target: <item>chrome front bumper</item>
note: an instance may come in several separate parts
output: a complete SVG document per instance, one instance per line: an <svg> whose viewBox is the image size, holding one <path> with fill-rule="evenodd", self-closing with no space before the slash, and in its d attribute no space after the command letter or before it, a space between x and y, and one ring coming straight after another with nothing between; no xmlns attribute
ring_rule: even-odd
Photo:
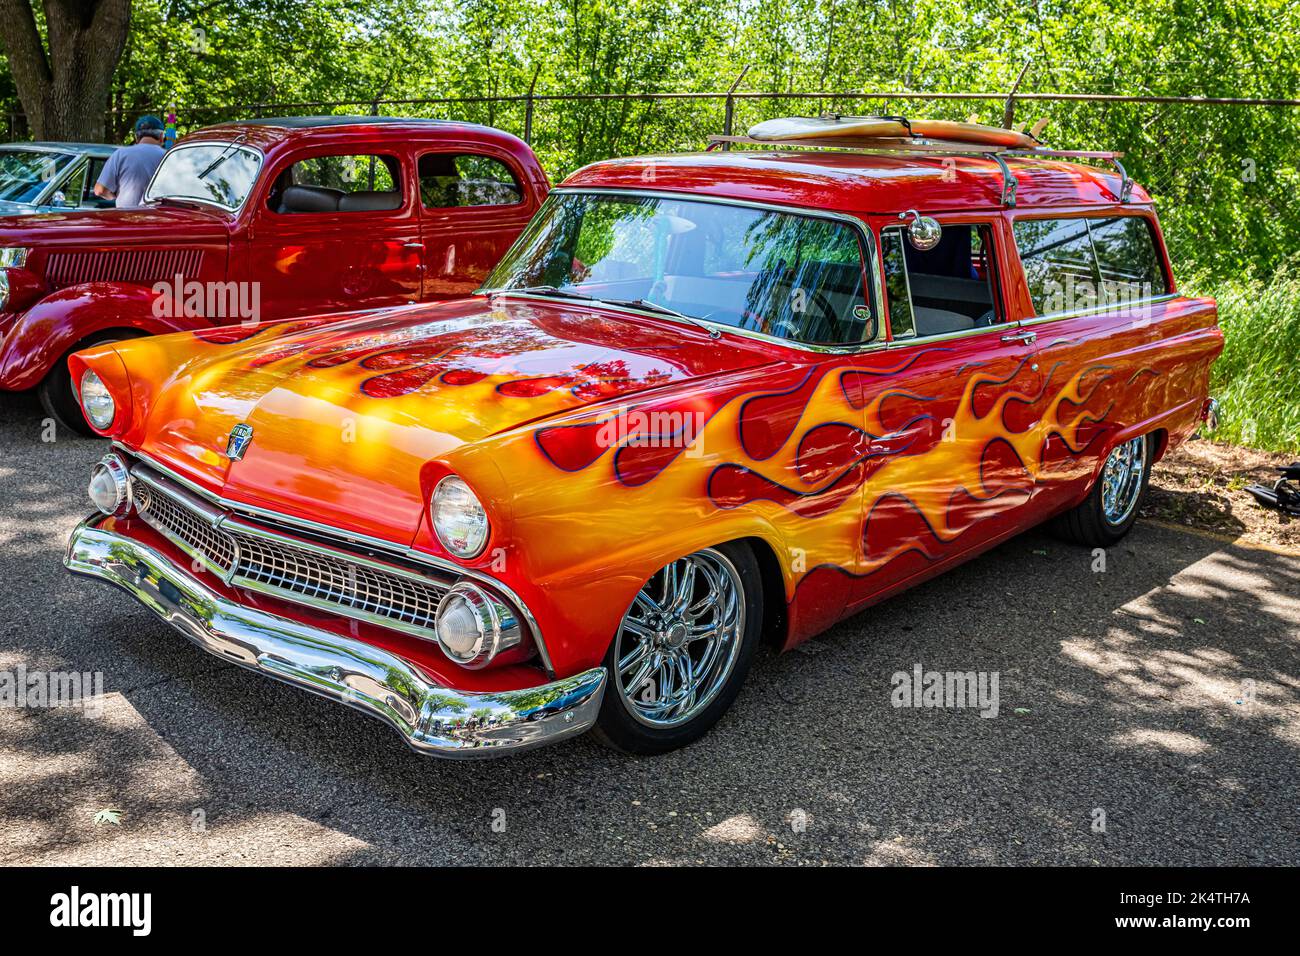
<svg viewBox="0 0 1300 956"><path fill-rule="evenodd" d="M490 757L556 742L582 733L595 722L605 687L606 669L595 668L556 682L515 691L467 692L435 684L404 659L383 649L231 601L217 594L159 552L128 537L97 528L104 519L97 513L79 524L71 536L64 564L72 572L105 580L126 591L204 650L243 666L357 708L392 725L418 752L452 758Z"/></svg>

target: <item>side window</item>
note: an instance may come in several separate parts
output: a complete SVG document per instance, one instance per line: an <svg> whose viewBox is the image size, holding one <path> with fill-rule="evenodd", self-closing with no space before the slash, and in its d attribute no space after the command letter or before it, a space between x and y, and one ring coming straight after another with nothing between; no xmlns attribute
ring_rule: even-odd
<svg viewBox="0 0 1300 956"><path fill-rule="evenodd" d="M1031 298L1038 315L1091 310L1099 305L1119 304L1165 293L1168 288L1148 222L1144 218L1131 216L1102 219L1071 218L1063 219L1018 220L1013 229Z"/></svg>
<svg viewBox="0 0 1300 956"><path fill-rule="evenodd" d="M933 335L991 326L1001 322L998 305L997 280L993 256L994 240L991 227L985 224L944 224L939 244L926 252L912 247L902 227L887 227L881 234L885 286L889 305L891 337L895 339Z"/></svg>
<svg viewBox="0 0 1300 956"><path fill-rule="evenodd" d="M472 154L428 153L420 157L418 166L421 200L426 209L478 206L513 205L523 201L523 192L514 174L504 162L489 156Z"/></svg>
<svg viewBox="0 0 1300 956"><path fill-rule="evenodd" d="M89 161L89 168L81 201L93 206L112 205L111 201L102 200L96 197L93 192L93 187L102 174L106 159L98 157L92 157Z"/></svg>
<svg viewBox="0 0 1300 956"><path fill-rule="evenodd" d="M1107 304L1121 304L1164 294L1168 289L1149 223L1142 217L1127 216L1110 219L1088 220L1099 274L1102 299Z"/></svg>
<svg viewBox="0 0 1300 956"><path fill-rule="evenodd" d="M87 163L81 162L57 188L55 192L51 194L50 201L57 204L73 208L80 206L84 200L86 181Z"/></svg>
<svg viewBox="0 0 1300 956"><path fill-rule="evenodd" d="M279 175L268 199L268 205L275 212L282 214L335 212L359 212L396 210L402 206L401 175L398 160L392 155L350 154L311 157L294 163Z"/></svg>

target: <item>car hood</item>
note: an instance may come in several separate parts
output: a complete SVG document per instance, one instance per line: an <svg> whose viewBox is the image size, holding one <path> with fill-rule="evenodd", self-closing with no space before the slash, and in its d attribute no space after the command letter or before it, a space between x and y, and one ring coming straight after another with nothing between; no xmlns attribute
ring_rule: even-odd
<svg viewBox="0 0 1300 956"><path fill-rule="evenodd" d="M391 540L409 540L422 514L421 466L489 436L597 402L769 363L774 347L732 336L717 341L693 327L566 303L482 297L457 302L373 312L338 321L305 320L259 329L226 329L119 344L133 385L177 369L152 399L147 420L132 438L146 453L228 499L344 527L356 527L360 515L367 529ZM226 453L231 429L242 422L254 432L241 460L232 462Z"/></svg>
<svg viewBox="0 0 1300 956"><path fill-rule="evenodd" d="M99 247L159 240L191 242L224 238L228 232L229 217L215 209L161 206L137 207L139 208L42 212L32 214L0 216L0 246L92 245Z"/></svg>

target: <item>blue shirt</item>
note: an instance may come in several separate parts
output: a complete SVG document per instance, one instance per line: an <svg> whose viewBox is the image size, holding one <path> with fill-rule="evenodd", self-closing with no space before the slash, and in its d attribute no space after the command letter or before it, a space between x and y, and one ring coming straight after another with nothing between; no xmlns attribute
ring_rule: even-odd
<svg viewBox="0 0 1300 956"><path fill-rule="evenodd" d="M120 148L112 154L104 166L97 183L115 194L117 208L141 206L146 187L165 154L161 145L138 143L133 145Z"/></svg>

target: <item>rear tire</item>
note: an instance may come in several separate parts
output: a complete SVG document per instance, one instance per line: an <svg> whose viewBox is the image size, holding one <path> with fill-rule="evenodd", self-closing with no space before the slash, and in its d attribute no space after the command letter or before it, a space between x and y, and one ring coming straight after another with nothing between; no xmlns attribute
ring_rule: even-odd
<svg viewBox="0 0 1300 956"><path fill-rule="evenodd" d="M129 330L109 330L89 337L68 350L59 360L37 387L38 396L45 413L55 421L58 428L65 429L83 437L101 437L87 423L74 389L68 364L68 357L74 352L94 346L139 337L143 334Z"/></svg>
<svg viewBox="0 0 1300 956"><path fill-rule="evenodd" d="M630 754L657 755L688 745L706 734L732 705L745 679L763 628L763 596L760 569L752 550L745 544L734 542L695 552L662 568L644 585L621 622L604 660L609 679L594 732L608 745Z"/></svg>
<svg viewBox="0 0 1300 956"><path fill-rule="evenodd" d="M1054 519L1051 528L1059 537L1080 544L1095 547L1113 546L1127 534L1135 522L1148 487L1155 444L1151 435L1144 435L1122 443L1111 450L1085 502Z"/></svg>

